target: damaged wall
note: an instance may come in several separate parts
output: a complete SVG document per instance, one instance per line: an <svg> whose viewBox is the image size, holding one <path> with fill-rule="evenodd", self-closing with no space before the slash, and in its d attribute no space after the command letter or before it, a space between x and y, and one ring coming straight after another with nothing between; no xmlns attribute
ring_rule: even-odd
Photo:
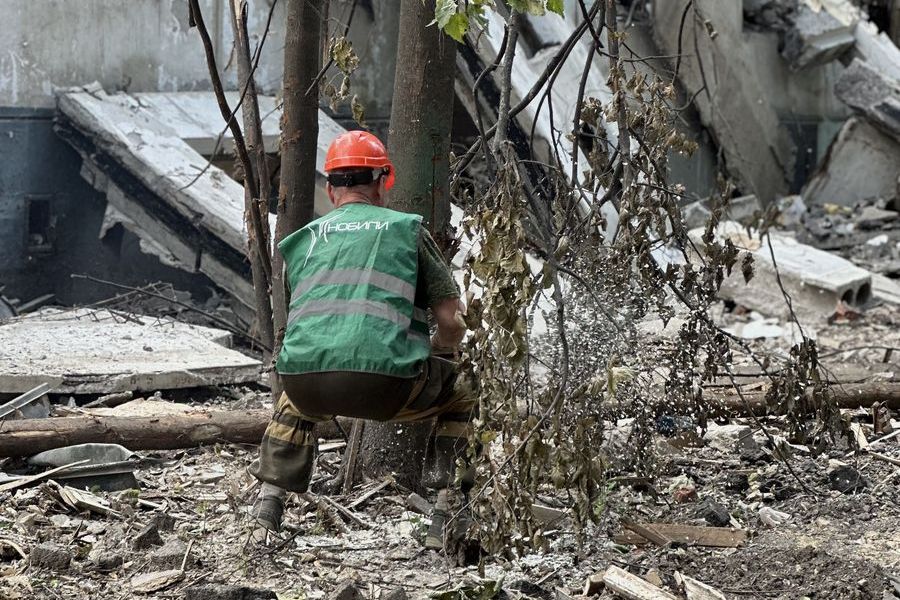
<svg viewBox="0 0 900 600"><path fill-rule="evenodd" d="M6 284L6 295L26 299L52 292L65 303L89 301L110 291L71 281L68 273L81 272L134 285L163 279L202 295L211 284L203 275L188 276L141 252L138 238L120 226L113 227L101 241L98 237L106 207L105 199L80 178L81 158L51 131L58 90L98 81L106 91L148 92L210 90L207 68L198 34L189 28L187 0L80 0L76 3L56 0L3 0L5 27L0 30L0 152L5 158L0 167L0 285ZM369 123L378 131L388 126L398 24L392 13L400 0L355 3L333 0L330 12L332 29L341 30L356 3L349 36L360 58L360 67L353 77L353 90L365 107ZM226 88L236 89L234 64L227 66L232 40L227 0L200 0ZM284 2L277 3L256 77L261 92L277 93L282 83ZM54 243L39 253L27 249L30 197L48 198L46 217L53 221ZM248 2L251 45L255 45L262 33L272 0Z"/></svg>
<svg viewBox="0 0 900 600"><path fill-rule="evenodd" d="M210 90L205 61L196 32L188 28L188 5L186 0L80 0L76 2L62 2L55 0L3 0L4 25L0 33L0 106L52 107L54 88L83 85L98 80L106 90L151 91ZM274 90L280 86L283 45L283 7L277 8L256 76L261 90ZM201 0L200 4L216 48L219 61L222 65L231 48L232 40L227 0ZM264 26L270 2L250 2L249 27L253 44ZM226 74L226 84L234 85L234 69Z"/></svg>
<svg viewBox="0 0 900 600"><path fill-rule="evenodd" d="M739 183L744 193L754 193L765 202L785 193L798 190L848 112L834 97L831 89L839 73L839 65L830 64L810 67L801 72L791 71L788 63L779 53L779 38L775 32L753 31L745 27L742 3L698 0L685 12L688 0L654 0L655 37L664 55L678 54L680 35L682 55L679 77L689 96L696 94L695 104L704 125L711 130L722 148L729 172ZM680 33L682 14L686 15L684 30Z"/></svg>
<svg viewBox="0 0 900 600"><path fill-rule="evenodd" d="M43 294L52 293L65 303L84 303L108 296L110 292L70 278L70 273L85 273L101 278L140 284L163 280L203 294L211 282L188 278L180 271L162 266L157 259L141 252L138 238L119 227L110 231L102 242L98 237L105 211L105 200L79 176L81 161L76 152L58 138L53 131L51 110L14 109L0 117L0 156L4 157L0 176L0 283L7 286L5 294L26 301Z"/></svg>

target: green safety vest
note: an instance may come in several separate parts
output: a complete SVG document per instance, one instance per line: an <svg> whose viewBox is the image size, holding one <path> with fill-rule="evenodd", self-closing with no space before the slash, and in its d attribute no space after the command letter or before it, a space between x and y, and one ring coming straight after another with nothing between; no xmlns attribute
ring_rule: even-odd
<svg viewBox="0 0 900 600"><path fill-rule="evenodd" d="M400 377L416 377L431 351L426 312L414 306L418 267L418 239L422 217L362 203L343 205L285 238L279 245L284 261L291 294L284 342L275 366L280 374L296 374L331 371L367 372Z"/></svg>

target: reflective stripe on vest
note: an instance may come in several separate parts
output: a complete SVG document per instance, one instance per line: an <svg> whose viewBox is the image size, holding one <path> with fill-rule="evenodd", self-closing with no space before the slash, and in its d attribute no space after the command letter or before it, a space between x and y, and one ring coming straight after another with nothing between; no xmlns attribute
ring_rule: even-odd
<svg viewBox="0 0 900 600"><path fill-rule="evenodd" d="M424 324L427 328L427 317L425 311L417 308L413 308L413 320L397 310L385 304L369 300L312 300L307 301L292 309L289 314L287 326L291 326L299 319L306 316L321 315L335 315L364 314L388 320L404 329L408 329L414 320L420 324Z"/></svg>
<svg viewBox="0 0 900 600"><path fill-rule="evenodd" d="M323 270L304 279L293 289L292 298L297 298L314 287L320 285L372 285L397 294L410 302L414 301L415 289L413 285L395 276L371 270L357 269L340 269L338 270Z"/></svg>

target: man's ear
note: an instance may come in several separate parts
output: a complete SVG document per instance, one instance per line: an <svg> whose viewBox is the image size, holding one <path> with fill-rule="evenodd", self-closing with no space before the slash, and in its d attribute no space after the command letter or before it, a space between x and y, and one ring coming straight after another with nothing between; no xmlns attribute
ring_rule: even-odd
<svg viewBox="0 0 900 600"><path fill-rule="evenodd" d="M378 206L385 206L386 202L387 192L385 185L386 178L383 176L378 178L378 184L376 190L377 195L378 199Z"/></svg>
<svg viewBox="0 0 900 600"><path fill-rule="evenodd" d="M334 193L334 189L331 184L326 182L325 190L329 199L334 206L335 203Z"/></svg>

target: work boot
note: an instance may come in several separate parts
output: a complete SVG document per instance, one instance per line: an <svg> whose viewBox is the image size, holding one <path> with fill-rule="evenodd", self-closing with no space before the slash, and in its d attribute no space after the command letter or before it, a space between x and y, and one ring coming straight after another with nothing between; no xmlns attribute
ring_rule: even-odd
<svg viewBox="0 0 900 600"><path fill-rule="evenodd" d="M258 525L268 531L279 532L281 529L286 491L278 487L268 483L263 483L262 487L255 503L252 509L252 515L255 519Z"/></svg>
<svg viewBox="0 0 900 600"><path fill-rule="evenodd" d="M426 535L424 544L426 548L434 550L439 550L443 548L443 541L444 531L449 515L448 489L441 489L439 493L432 512L430 525Z"/></svg>

